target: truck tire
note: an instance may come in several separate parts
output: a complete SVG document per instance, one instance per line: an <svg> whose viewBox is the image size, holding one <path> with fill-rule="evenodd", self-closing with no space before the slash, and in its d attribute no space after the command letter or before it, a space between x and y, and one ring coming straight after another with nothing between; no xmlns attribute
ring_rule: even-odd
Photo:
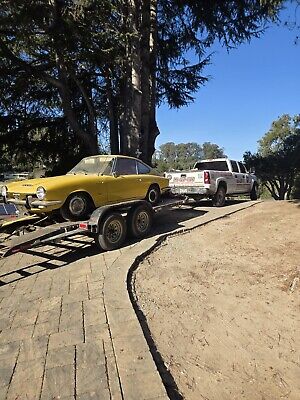
<svg viewBox="0 0 300 400"><path fill-rule="evenodd" d="M161 195L159 186L157 185L151 185L148 190L145 200L147 201L153 206L157 205L159 203Z"/></svg>
<svg viewBox="0 0 300 400"><path fill-rule="evenodd" d="M99 233L95 236L95 242L98 248L106 251L111 250L117 249L117 248L121 247L125 240L127 232L126 222L124 218L121 214L114 212L115 213L110 213L106 216L104 218L102 222L102 226Z"/></svg>
<svg viewBox="0 0 300 400"><path fill-rule="evenodd" d="M212 203L214 207L220 207L224 206L225 202L226 194L226 190L224 186L223 185L219 185L219 186L216 193L215 194L212 200Z"/></svg>
<svg viewBox="0 0 300 400"><path fill-rule="evenodd" d="M257 184L254 184L250 193L250 199L254 201L258 199L259 195L258 194L258 188Z"/></svg>
<svg viewBox="0 0 300 400"><path fill-rule="evenodd" d="M127 223L129 234L133 237L138 238L142 238L148 235L148 234L151 229L153 220L153 210L149 204L143 204L138 206L131 209L128 214L127 219Z"/></svg>

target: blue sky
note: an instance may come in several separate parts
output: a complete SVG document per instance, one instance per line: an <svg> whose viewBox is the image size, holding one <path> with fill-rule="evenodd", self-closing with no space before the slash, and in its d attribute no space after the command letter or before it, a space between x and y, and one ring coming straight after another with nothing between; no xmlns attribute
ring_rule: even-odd
<svg viewBox="0 0 300 400"><path fill-rule="evenodd" d="M205 69L204 74L212 77L206 85L200 89L196 96L195 102L179 110L170 109L166 106L161 106L157 112L158 125L161 133L156 142L156 147L166 142L172 141L176 143L185 142L194 142L201 143L208 141L215 143L225 148L225 153L230 157L236 159L242 159L243 153L248 150L254 152L257 148L257 142L269 129L273 120L286 113L291 115L300 114L300 41L296 46L294 42L299 30L289 30L288 27L272 25L260 39L252 39L250 44L246 43L227 53L226 49L216 45L211 64ZM290 9L281 14L282 18L286 18L295 11Z"/></svg>

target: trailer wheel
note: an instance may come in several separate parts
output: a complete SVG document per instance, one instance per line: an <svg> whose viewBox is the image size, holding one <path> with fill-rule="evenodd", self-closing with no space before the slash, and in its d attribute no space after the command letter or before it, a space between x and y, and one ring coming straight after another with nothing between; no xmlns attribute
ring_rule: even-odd
<svg viewBox="0 0 300 400"><path fill-rule="evenodd" d="M100 229L100 233L96 235L95 240L97 246L101 249L106 251L109 250L113 250L119 248L124 242L126 237L127 229L125 220L123 216L118 213L109 213L104 219L102 223L102 229Z"/></svg>
<svg viewBox="0 0 300 400"><path fill-rule="evenodd" d="M141 238L147 236L147 235L151 229L153 220L153 210L150 205L146 204L142 204L130 210L127 217L128 221L127 226L128 224L128 228L130 235L136 238Z"/></svg>

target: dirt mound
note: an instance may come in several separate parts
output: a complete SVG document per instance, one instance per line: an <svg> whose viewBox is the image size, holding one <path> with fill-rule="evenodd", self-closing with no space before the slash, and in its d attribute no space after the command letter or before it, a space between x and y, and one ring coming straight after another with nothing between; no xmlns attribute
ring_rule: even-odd
<svg viewBox="0 0 300 400"><path fill-rule="evenodd" d="M300 399L300 281L300 205L284 202L265 202L224 219L213 222L186 234L171 238L141 264L136 273L135 287L140 306L146 316L153 338L183 397L188 400L263 399Z"/></svg>

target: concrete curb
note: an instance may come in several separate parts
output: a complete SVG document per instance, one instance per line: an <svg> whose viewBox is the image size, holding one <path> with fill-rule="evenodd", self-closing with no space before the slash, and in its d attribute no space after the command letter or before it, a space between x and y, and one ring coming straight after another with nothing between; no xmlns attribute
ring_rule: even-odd
<svg viewBox="0 0 300 400"><path fill-rule="evenodd" d="M134 292L134 273L141 261L168 238L188 232L194 229L248 208L261 202L255 201L230 206L220 209L215 209L205 215L185 222L184 226L173 231L145 239L131 247L118 258L108 271L104 283L104 300L111 338L117 365L120 385L123 399L138 400L178 399L182 398L177 389L176 384L166 368L153 340L145 318L137 303Z"/></svg>

